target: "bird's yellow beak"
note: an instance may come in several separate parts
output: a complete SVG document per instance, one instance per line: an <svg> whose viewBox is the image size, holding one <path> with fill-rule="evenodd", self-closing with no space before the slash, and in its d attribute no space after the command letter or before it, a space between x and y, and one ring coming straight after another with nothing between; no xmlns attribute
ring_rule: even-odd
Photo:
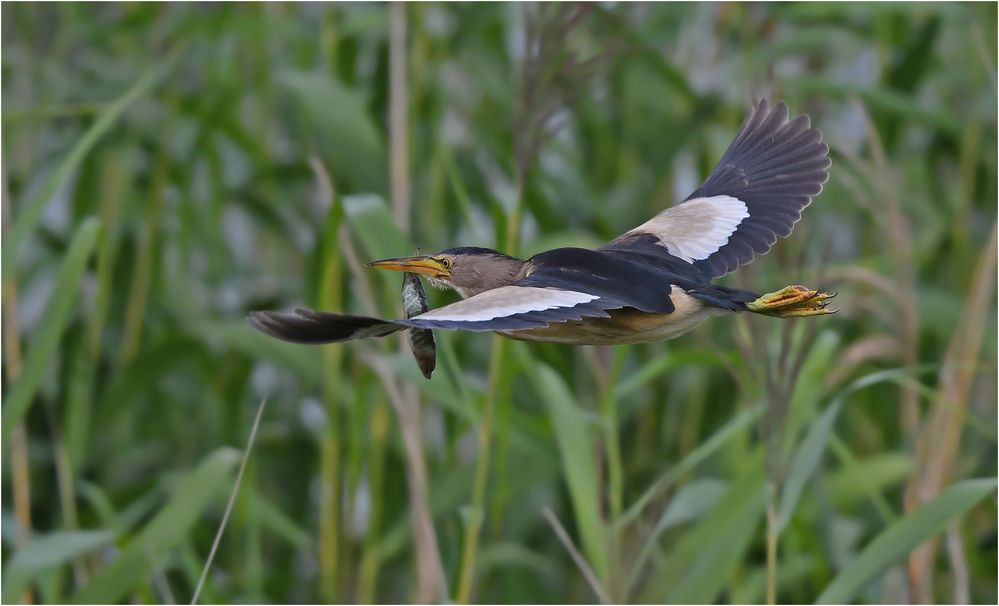
<svg viewBox="0 0 999 606"><path fill-rule="evenodd" d="M368 266L382 269L409 272L429 277L436 278L446 277L450 276L450 271L446 269L441 261L429 256L415 256L413 257L407 257L384 259L368 263Z"/></svg>

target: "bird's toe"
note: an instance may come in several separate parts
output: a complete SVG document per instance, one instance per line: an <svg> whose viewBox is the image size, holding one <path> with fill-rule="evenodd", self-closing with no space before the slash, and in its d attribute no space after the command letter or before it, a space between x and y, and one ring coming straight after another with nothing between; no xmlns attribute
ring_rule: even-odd
<svg viewBox="0 0 999 606"><path fill-rule="evenodd" d="M775 317L805 317L817 315L827 315L834 312L827 309L829 302L836 295L826 293L800 285L792 285L772 293L766 294L747 304L747 309L752 312Z"/></svg>

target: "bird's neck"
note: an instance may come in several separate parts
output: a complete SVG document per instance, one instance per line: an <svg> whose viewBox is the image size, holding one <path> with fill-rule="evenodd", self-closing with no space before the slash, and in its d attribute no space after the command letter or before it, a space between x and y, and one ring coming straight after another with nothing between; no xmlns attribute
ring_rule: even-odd
<svg viewBox="0 0 999 606"><path fill-rule="evenodd" d="M476 274L464 278L460 284L449 285L463 298L467 298L483 292L511 284L524 277L526 262L520 259L498 253L489 259L488 263L481 265L481 269L473 270Z"/></svg>

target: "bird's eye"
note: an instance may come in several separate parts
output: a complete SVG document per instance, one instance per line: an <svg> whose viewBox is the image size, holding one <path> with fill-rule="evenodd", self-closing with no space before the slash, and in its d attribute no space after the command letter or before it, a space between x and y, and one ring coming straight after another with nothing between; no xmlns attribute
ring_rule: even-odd
<svg viewBox="0 0 999 606"><path fill-rule="evenodd" d="M442 258L441 260L441 264L445 269L449 269L451 268L453 264L450 258Z"/></svg>

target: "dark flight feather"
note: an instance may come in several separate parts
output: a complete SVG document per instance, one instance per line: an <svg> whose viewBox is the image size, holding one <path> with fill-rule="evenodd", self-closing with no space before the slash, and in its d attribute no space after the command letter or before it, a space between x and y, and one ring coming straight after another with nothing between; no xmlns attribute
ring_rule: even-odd
<svg viewBox="0 0 999 606"><path fill-rule="evenodd" d="M767 253L778 238L789 236L802 211L821 190L827 178L831 162L820 131L811 127L809 116L801 115L788 122L788 109L782 101L771 109L766 100L760 100L747 116L737 136L702 186L686 199L726 195L734 197L746 204L749 215L737 228L725 245L707 258L693 263L708 278L718 277L752 261L755 255Z"/></svg>
<svg viewBox="0 0 999 606"><path fill-rule="evenodd" d="M787 108L782 102L772 107L762 99L748 114L734 140L705 182L682 203L664 211L648 222L626 233L599 250L656 264L683 276L694 275L703 281L709 281L732 271L771 249L778 239L789 235L803 210L822 189L831 163L820 132L811 126L808 116L802 115L789 121ZM681 259L683 249L702 253ZM731 222L719 228L718 217ZM688 201L695 206L684 206Z"/></svg>
<svg viewBox="0 0 999 606"><path fill-rule="evenodd" d="M385 336L406 328L392 322L375 318L320 312L299 308L293 314L273 311L257 311L249 313L248 320L251 325L262 332L278 339L301 344L320 344L347 341L364 338Z"/></svg>

